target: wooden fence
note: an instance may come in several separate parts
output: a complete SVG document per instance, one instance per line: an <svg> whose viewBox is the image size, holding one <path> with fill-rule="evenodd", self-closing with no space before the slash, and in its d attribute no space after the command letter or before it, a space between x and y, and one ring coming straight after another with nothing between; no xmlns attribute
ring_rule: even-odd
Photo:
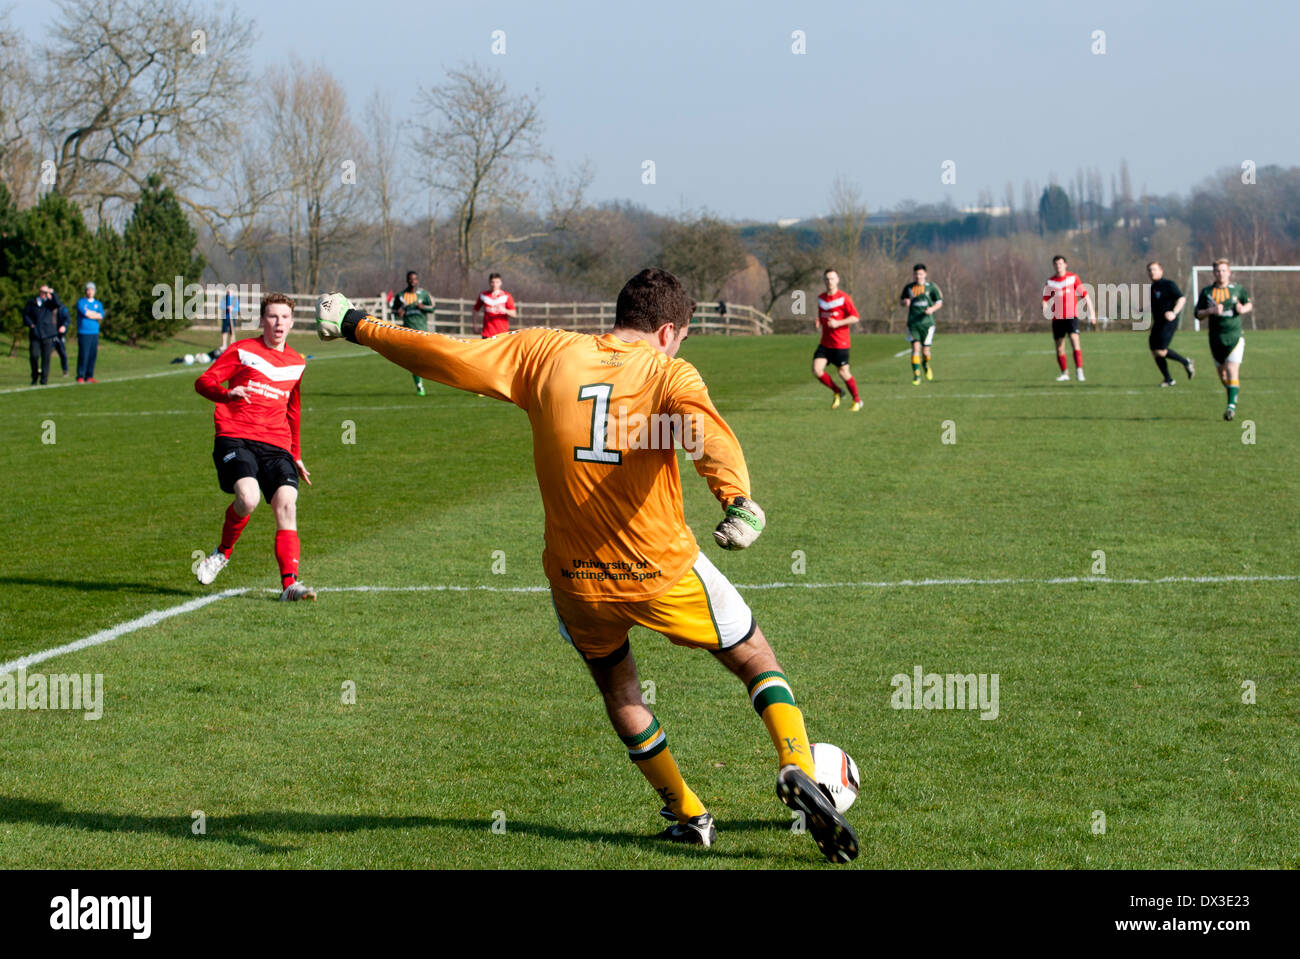
<svg viewBox="0 0 1300 959"><path fill-rule="evenodd" d="M606 332L613 327L615 304L611 302L572 303L522 302L517 304L518 316L510 321L511 329L546 327L592 333ZM772 321L766 314L746 304L709 303L698 305L691 322L691 334L736 335L762 335L772 333ZM434 314L427 320L430 331L465 336L475 335L482 329L482 313L473 313L474 300L434 298ZM241 303L241 317L235 324L238 331L259 329L260 295L250 290ZM308 294L291 294L295 302L295 319L300 327L313 322L316 296ZM386 321L397 322L384 297L352 300L357 309L364 309ZM208 318L194 324L193 329L208 330L220 328L219 311L206 310Z"/></svg>

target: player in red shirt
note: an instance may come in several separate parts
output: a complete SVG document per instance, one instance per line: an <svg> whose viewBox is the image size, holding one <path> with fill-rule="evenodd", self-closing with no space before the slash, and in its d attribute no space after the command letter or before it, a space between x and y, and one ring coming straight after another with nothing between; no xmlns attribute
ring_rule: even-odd
<svg viewBox="0 0 1300 959"><path fill-rule="evenodd" d="M275 554L281 575L281 601L316 600L316 592L297 581L300 548L295 515L299 477L310 485L309 473L302 460L299 434L300 412L300 382L306 365L303 357L287 345L287 336L293 324L293 300L285 294L273 293L264 298L261 305L262 336L235 341L195 382L196 392L217 404L214 416L216 435L213 456L221 489L236 496L232 504L227 507L219 546L199 563L196 572L199 583L210 584L229 561L232 550L259 501L259 488L273 509L276 521Z"/></svg>
<svg viewBox="0 0 1300 959"><path fill-rule="evenodd" d="M484 311L484 320L481 335L485 339L508 331L509 319L517 316L516 304L511 294L503 290L500 273L492 272L489 277L490 289L481 292L473 307L473 312Z"/></svg>
<svg viewBox="0 0 1300 959"><path fill-rule="evenodd" d="M814 354L812 369L814 377L834 393L832 409L839 408L842 392L825 371L828 362L833 362L838 369L839 375L853 396L852 412L860 411L863 405L849 367L850 325L861 322L849 293L839 289L839 276L835 270L827 269L824 273L826 292L818 296L818 325L821 331L820 343Z"/></svg>
<svg viewBox="0 0 1300 959"><path fill-rule="evenodd" d="M1078 323L1078 309L1080 305L1086 306L1091 325L1095 326L1096 322L1086 288L1080 278L1068 269L1067 261L1062 255L1053 257L1054 275L1049 278L1043 289L1043 316L1051 320L1060 370L1057 381L1069 381L1065 344L1065 339L1068 334L1073 350L1077 381L1085 381L1083 368Z"/></svg>

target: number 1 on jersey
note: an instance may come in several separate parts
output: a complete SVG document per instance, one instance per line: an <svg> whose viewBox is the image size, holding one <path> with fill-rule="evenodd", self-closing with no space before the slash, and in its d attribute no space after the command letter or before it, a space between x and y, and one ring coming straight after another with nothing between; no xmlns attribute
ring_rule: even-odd
<svg viewBox="0 0 1300 959"><path fill-rule="evenodd" d="M583 385L579 390L579 402L594 400L589 447L574 447L574 457L576 461L617 465L621 463L621 451L606 449L606 439L610 398L612 394L612 384Z"/></svg>

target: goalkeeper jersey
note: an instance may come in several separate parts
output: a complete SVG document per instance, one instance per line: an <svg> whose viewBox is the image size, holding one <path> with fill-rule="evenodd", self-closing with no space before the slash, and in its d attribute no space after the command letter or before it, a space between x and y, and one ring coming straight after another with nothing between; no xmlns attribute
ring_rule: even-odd
<svg viewBox="0 0 1300 959"><path fill-rule="evenodd" d="M344 334L421 377L514 403L527 413L532 427L534 464L545 513L544 570L553 588L581 600L641 601L666 593L695 563L699 546L684 520L681 484L675 446L681 446L720 503L749 495L749 475L738 440L713 405L699 372L688 361L668 357L643 342L627 343L612 334L594 335L547 329L530 329L469 342L381 323L369 317L344 324Z"/></svg>

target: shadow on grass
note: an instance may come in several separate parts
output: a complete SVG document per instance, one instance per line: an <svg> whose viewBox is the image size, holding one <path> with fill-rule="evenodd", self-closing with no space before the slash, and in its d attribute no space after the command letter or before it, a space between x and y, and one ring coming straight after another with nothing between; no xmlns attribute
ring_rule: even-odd
<svg viewBox="0 0 1300 959"><path fill-rule="evenodd" d="M206 835L193 835L191 816L141 816L70 810L56 802L0 795L0 823L25 823L93 832L146 834L228 844L264 854L291 853L299 847L265 841L250 833L334 834L385 829L448 829L481 835L489 830L491 820L418 816L376 816L275 811L206 817ZM735 859L754 858L750 854L714 849L705 851L666 842L654 836L592 829L574 829L516 819L507 820L507 831L551 840L604 843L687 857L702 855ZM722 823L722 832L770 831L775 834L788 828L784 822L751 820Z"/></svg>
<svg viewBox="0 0 1300 959"><path fill-rule="evenodd" d="M130 591L148 594L163 595L193 596L199 595L199 591L194 589L180 589L156 584L116 581L100 581L56 579L34 576L0 576L0 585L7 585L71 589L86 591Z"/></svg>

